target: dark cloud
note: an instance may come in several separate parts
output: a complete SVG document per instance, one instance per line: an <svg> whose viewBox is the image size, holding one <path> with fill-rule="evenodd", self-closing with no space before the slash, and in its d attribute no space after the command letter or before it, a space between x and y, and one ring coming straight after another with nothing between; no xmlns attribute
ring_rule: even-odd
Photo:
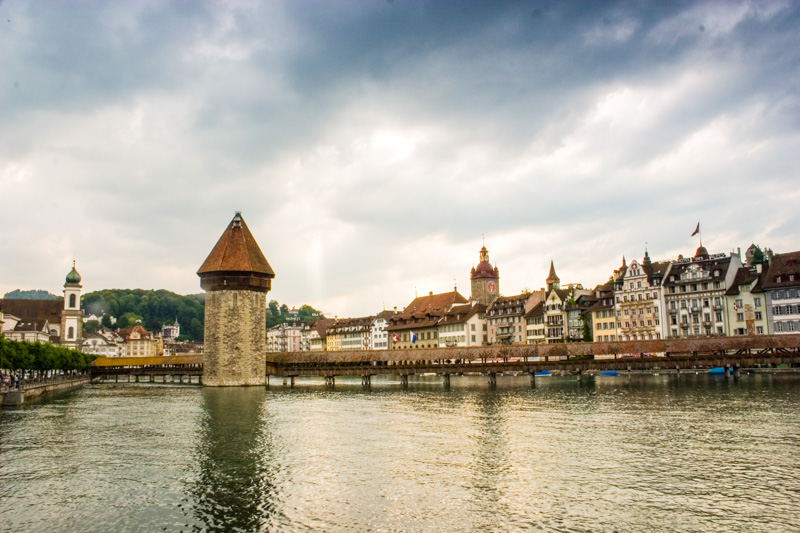
<svg viewBox="0 0 800 533"><path fill-rule="evenodd" d="M797 248L795 187L800 123L798 5L773 2L326 2L242 3L234 2L9 2L0 3L0 20L14 20L0 32L0 115L0 185L6 205L0 221L7 227L25 216L31 223L0 242L0 253L9 258L3 288L48 286L76 252L99 287L138 284L195 293L194 271L234 212L241 209L279 274L274 296L290 303L315 303L341 315L373 312L381 299L401 306L417 281L447 290L456 276L463 287L481 233L494 240L508 287L537 287L554 255L566 274L588 285L605 280L623 252L642 254L645 241L656 258L695 246L685 235L702 218L709 246L724 250L757 240L765 246Z"/></svg>

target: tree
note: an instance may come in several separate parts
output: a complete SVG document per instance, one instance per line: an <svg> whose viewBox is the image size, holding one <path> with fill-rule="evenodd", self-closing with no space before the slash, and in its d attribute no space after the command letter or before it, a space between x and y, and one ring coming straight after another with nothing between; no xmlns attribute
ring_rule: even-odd
<svg viewBox="0 0 800 533"><path fill-rule="evenodd" d="M133 328L137 323L142 322L142 317L132 312L126 312L118 319L117 324L118 327L123 329L128 328Z"/></svg>
<svg viewBox="0 0 800 533"><path fill-rule="evenodd" d="M101 322L96 320L90 320L85 322L83 326L83 331L87 333L95 333L101 327Z"/></svg>

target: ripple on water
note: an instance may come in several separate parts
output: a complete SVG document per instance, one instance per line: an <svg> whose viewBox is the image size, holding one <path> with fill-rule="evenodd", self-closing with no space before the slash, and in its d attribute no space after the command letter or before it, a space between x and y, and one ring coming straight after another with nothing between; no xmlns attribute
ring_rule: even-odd
<svg viewBox="0 0 800 533"><path fill-rule="evenodd" d="M20 409L0 412L0 522L4 531L164 530L243 531L301 530L350 531L509 531L784 531L798 529L800 484L798 452L800 440L800 378L746 376L734 383L701 375L637 377L630 379L540 379L532 390L526 378L501 378L497 389L488 388L483 378L454 378L448 390L427 378L404 389L385 383L366 391L346 380L332 390L300 383L296 388L203 389L192 387L113 385L92 386Z"/></svg>

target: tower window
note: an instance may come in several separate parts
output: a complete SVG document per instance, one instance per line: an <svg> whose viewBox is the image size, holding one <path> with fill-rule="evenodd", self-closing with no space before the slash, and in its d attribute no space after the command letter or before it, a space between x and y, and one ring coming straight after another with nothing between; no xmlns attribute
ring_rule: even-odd
<svg viewBox="0 0 800 533"><path fill-rule="evenodd" d="M68 329L68 334L67 338L70 339L74 339L75 336L74 327L70 326Z"/></svg>
<svg viewBox="0 0 800 533"><path fill-rule="evenodd" d="M69 297L69 307L71 308L75 308L76 306L76 295L74 294L70 294Z"/></svg>

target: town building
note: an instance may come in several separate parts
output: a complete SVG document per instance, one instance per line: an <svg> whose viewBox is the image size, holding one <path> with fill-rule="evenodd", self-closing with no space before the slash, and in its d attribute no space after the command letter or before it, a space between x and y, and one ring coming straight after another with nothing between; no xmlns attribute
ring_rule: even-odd
<svg viewBox="0 0 800 533"><path fill-rule="evenodd" d="M121 357L125 352L124 339L114 331L106 328L100 328L96 333L88 333L84 332L81 351L88 354L106 357Z"/></svg>
<svg viewBox="0 0 800 533"><path fill-rule="evenodd" d="M525 344L527 332L525 315L528 308L526 305L531 297L531 293L527 292L518 295L506 297L501 296L493 300L486 310L486 315L488 326L488 344Z"/></svg>
<svg viewBox="0 0 800 533"><path fill-rule="evenodd" d="M672 338L679 338L718 335L728 335L728 320L725 302L726 292L732 285L738 271L742 266L740 256L734 253L727 255L723 253L711 254L701 245L692 258L681 258L671 263L663 283L664 291L664 302L669 319L667 326L668 335Z"/></svg>
<svg viewBox="0 0 800 533"><path fill-rule="evenodd" d="M617 318L615 304L614 283L607 283L602 285L598 285L594 290L594 303L588 308L587 313L591 316L593 339L594 342L607 342L617 340Z"/></svg>
<svg viewBox="0 0 800 533"><path fill-rule="evenodd" d="M544 321L544 310L545 302L541 301L534 306L525 314L526 332L526 344L540 344L546 342L546 333Z"/></svg>
<svg viewBox="0 0 800 533"><path fill-rule="evenodd" d="M377 314L371 325L371 350L388 350L389 346L389 335L385 328L388 326L388 321L396 311L390 311L384 310Z"/></svg>
<svg viewBox="0 0 800 533"><path fill-rule="evenodd" d="M775 334L800 333L800 251L780 254L775 254L771 257L768 270L762 285L764 291L766 295L766 303L768 315L769 332Z"/></svg>
<svg viewBox="0 0 800 533"><path fill-rule="evenodd" d="M296 320L288 320L266 330L266 348L267 352L293 352L308 351L308 340L309 326L304 322Z"/></svg>
<svg viewBox="0 0 800 533"><path fill-rule="evenodd" d="M762 264L751 266L744 266L738 269L734 280L727 291L725 300L727 323L726 331L731 335L759 335L768 333L769 316L767 309L766 295L763 290L762 285L767 273Z"/></svg>
<svg viewBox="0 0 800 533"><path fill-rule="evenodd" d="M326 336L326 345L327 351L357 351L370 350L372 345L372 324L375 317L362 317L358 318L338 319L328 328Z"/></svg>
<svg viewBox="0 0 800 533"><path fill-rule="evenodd" d="M310 324L307 337L307 343L309 351L316 352L322 352L327 350L326 342L327 332L328 328L332 326L335 322L335 320L322 317L316 320Z"/></svg>
<svg viewBox="0 0 800 533"><path fill-rule="evenodd" d="M447 293L435 294L431 292L426 296L415 298L402 312L395 314L389 318L386 330L389 336L391 349L437 348L439 344L438 335L438 322L455 304L466 304L467 300L455 290Z"/></svg>
<svg viewBox="0 0 800 533"><path fill-rule="evenodd" d="M164 346L160 336L143 328L141 325L137 324L132 328L125 328L117 330L116 334L123 339L123 357L151 357L163 355Z"/></svg>
<svg viewBox="0 0 800 533"><path fill-rule="evenodd" d="M575 342L582 340L582 323L580 317L589 307L589 301L584 301L578 306L578 299L582 296L590 296L593 292L582 288L582 284L569 284L565 290L561 288L560 279L556 273L552 259L550 269L546 280L547 288L547 293L544 301L543 318L545 329L545 339L547 343L559 343L566 342L571 340Z"/></svg>
<svg viewBox="0 0 800 533"><path fill-rule="evenodd" d="M453 305L438 321L438 347L442 348L449 347L469 347L485 345L488 341L488 336L485 315L487 309L486 306L476 301L471 301L465 304Z"/></svg>
<svg viewBox="0 0 800 533"><path fill-rule="evenodd" d="M671 263L667 261L652 262L646 250L641 264L634 259L627 266L623 256L623 265L615 275L614 286L614 297L618 324L617 333L617 340L649 340L664 338L663 312L664 304L662 283Z"/></svg>
<svg viewBox="0 0 800 533"><path fill-rule="evenodd" d="M165 344L174 342L180 335L180 325L177 320L172 324L166 324L162 326L162 330L161 335L163 340Z"/></svg>

